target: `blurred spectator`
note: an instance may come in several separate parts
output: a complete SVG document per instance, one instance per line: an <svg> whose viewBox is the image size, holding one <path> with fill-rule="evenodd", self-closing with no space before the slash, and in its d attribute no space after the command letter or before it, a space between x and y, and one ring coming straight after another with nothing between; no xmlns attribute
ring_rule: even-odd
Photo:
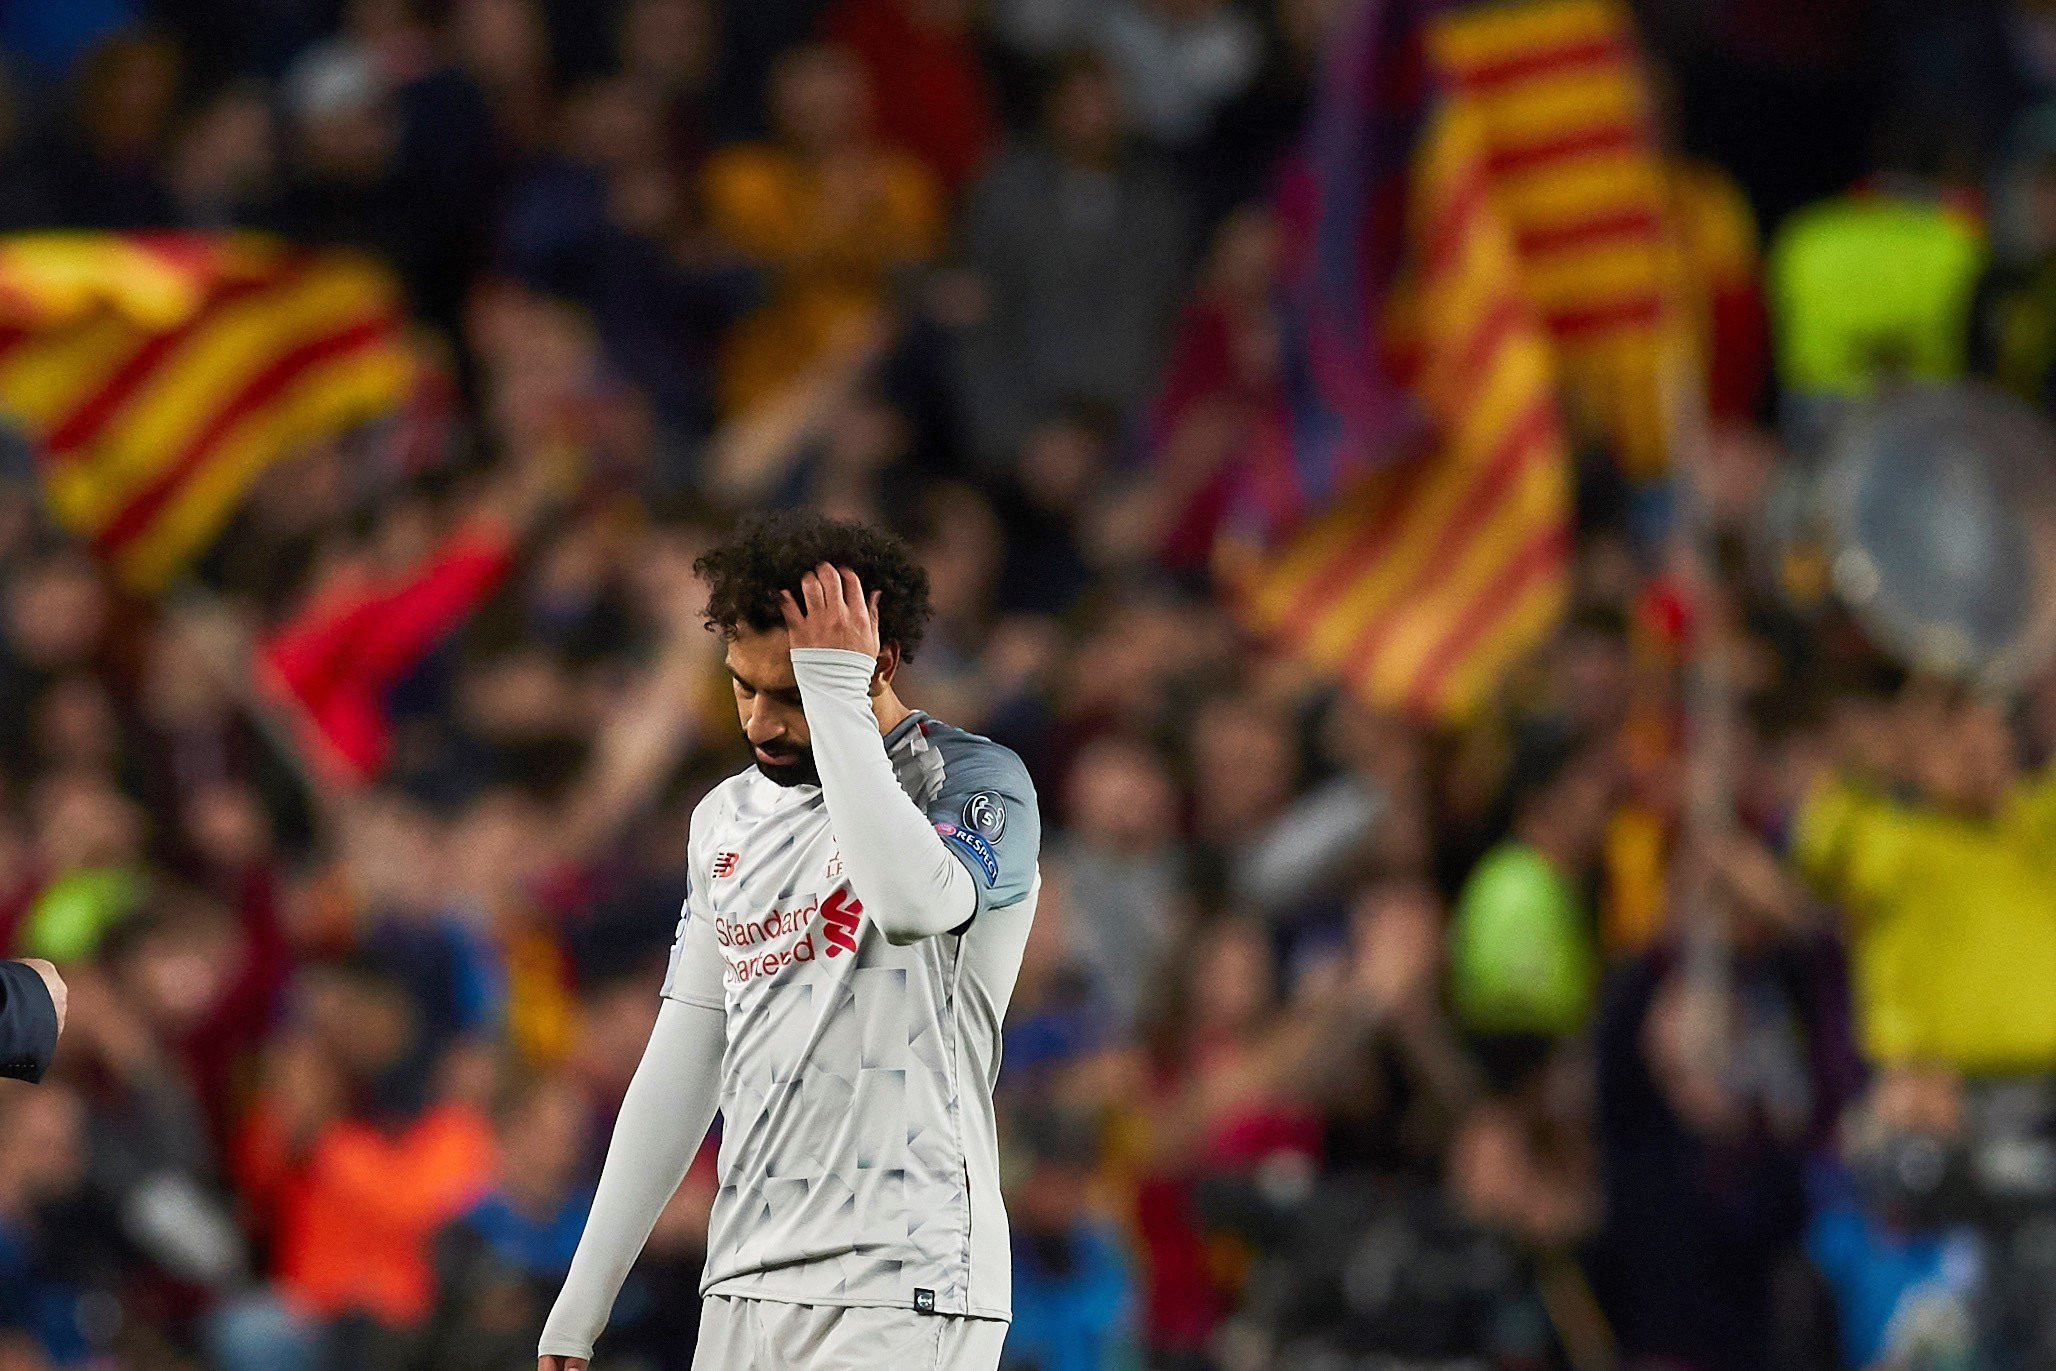
<svg viewBox="0 0 2056 1371"><path fill-rule="evenodd" d="M72 1048L80 1054L84 1095L93 1129L88 1178L117 1217L126 1238L164 1275L214 1295L224 1294L246 1278L248 1266L243 1237L225 1201L216 1163L216 1142L192 1078L174 1054L182 996L191 995L204 1007L209 977L232 969L187 960L188 949L206 953L203 912L168 902L165 914L141 914L115 931L101 948L100 968L75 970L73 992L77 1014L70 1024Z"/></svg>
<svg viewBox="0 0 2056 1371"><path fill-rule="evenodd" d="M454 326L465 277L477 265L479 223L499 157L480 88L439 47L436 36L413 22L409 8L368 2L350 7L344 32L303 52L283 83L287 176L264 225L298 238L359 248L382 256L397 266L417 307L441 328Z"/></svg>
<svg viewBox="0 0 2056 1371"><path fill-rule="evenodd" d="M383 1364L431 1312L436 1290L430 1250L435 1232L485 1193L494 1173L496 1147L479 1103L480 1085L470 1048L461 1048L435 1063L435 1083L411 1081L423 1026L403 979L362 957L318 976L307 986L307 1029L275 1044L263 1088L235 1143L237 1177L271 1237L274 1285L264 1293L224 1309L215 1328L214 1356L231 1369L320 1365L339 1357L354 1365Z"/></svg>
<svg viewBox="0 0 2056 1371"><path fill-rule="evenodd" d="M978 171L993 135L991 101L977 56L968 0L842 0L825 15L824 29L866 67L874 96L880 138L918 155L943 191L953 194Z"/></svg>
<svg viewBox="0 0 2056 1371"><path fill-rule="evenodd" d="M418 293L429 255L428 228L417 221L396 177L400 133L387 78L364 49L335 42L309 51L296 62L283 88L289 175L266 226L302 240L340 244L370 251L396 263Z"/></svg>
<svg viewBox="0 0 2056 1371"><path fill-rule="evenodd" d="M0 1111L0 1345L27 1367L81 1365L103 1348L111 1329L91 1315L94 1304L114 1298L118 1287L119 1238L112 1215L84 1189L87 1166L86 1114L77 1097L65 1087L13 1088Z"/></svg>
<svg viewBox="0 0 2056 1371"><path fill-rule="evenodd" d="M1193 795L1192 827L1200 858L1210 869L1231 875L1289 803L1300 780L1301 757L1289 720L1277 705L1251 694L1223 693L1209 698L1192 714L1186 736Z"/></svg>
<svg viewBox="0 0 2056 1371"><path fill-rule="evenodd" d="M995 594L1001 609L1031 613L1058 613L1089 587L1094 572L1080 534L1093 502L1104 495L1116 437L1114 417L1079 405L1039 422L1027 435L1012 470L1012 483L999 506L1011 534Z"/></svg>
<svg viewBox="0 0 2056 1371"><path fill-rule="evenodd" d="M1286 1014L1278 993L1279 972L1263 929L1247 920L1223 919L1197 932L1175 961L1168 1003L1159 1011L1159 1049L1146 1082L1143 1142L1147 1170L1136 1194L1136 1220L1147 1260L1146 1315L1151 1342L1159 1351L1196 1355L1233 1304L1233 1281L1210 1261L1194 1188L1205 1176L1249 1174L1261 1167L1311 1167L1321 1143L1307 1059L1319 1041L1322 1026Z"/></svg>
<svg viewBox="0 0 2056 1371"><path fill-rule="evenodd" d="M1562 1118L1539 1113L1532 1101L1483 1105L1463 1126L1453 1143L1449 1183L1455 1213L1494 1242L1503 1263L1492 1323L1467 1331L1469 1344L1496 1360L1518 1364L1562 1359L1575 1363L1603 1353L1609 1331L1594 1304L1584 1275L1569 1254L1589 1232L1595 1206L1583 1157L1567 1139Z"/></svg>
<svg viewBox="0 0 2056 1371"><path fill-rule="evenodd" d="M54 550L18 563L5 588L4 650L5 672L0 675L0 704L10 718L25 724L40 694L62 673L100 666L111 611L109 593L92 564L76 550ZM6 755L16 776L29 775L30 741L25 728L0 741L0 754Z"/></svg>
<svg viewBox="0 0 2056 1371"><path fill-rule="evenodd" d="M694 195L696 162L678 160L668 145L674 137L657 94L625 78L591 84L568 99L564 147L555 156L544 156L510 198L503 234L508 263L525 281L585 306L612 365L647 392L664 420L695 435L713 423L713 375L720 334L754 299L755 279L739 265L727 263L706 239Z"/></svg>
<svg viewBox="0 0 2056 1371"><path fill-rule="evenodd" d="M2039 989L2056 970L2056 921L2045 848L2049 799L2045 779L2019 777L2009 721L1992 704L1974 699L1952 702L1916 694L1881 711L1849 705L1842 710L1839 768L1818 774L1789 828L1795 858L1815 887L1842 907L1849 922L1861 1043L1872 1060L1889 1064L1940 1063L1966 1073L2046 1070L2056 1063L2056 1008Z"/></svg>
<svg viewBox="0 0 2056 1371"><path fill-rule="evenodd" d="M111 35L89 52L74 73L74 113L67 141L55 154L66 168L63 176L52 182L58 196L56 210L61 222L99 228L132 229L160 225L170 217L171 205L159 164L180 90L179 54L176 47L158 35L134 31Z"/></svg>
<svg viewBox="0 0 2056 1371"><path fill-rule="evenodd" d="M1715 856L1716 902L1709 914L1723 921L1734 961L1723 982L1693 969L1694 930L1684 929L1621 969L1608 989L1596 1029L1598 1126L1602 1151L1605 1224L1596 1244L1602 1293L1626 1359L1715 1369L1793 1365L1792 1348L1806 1342L1789 1305L1805 1208L1804 1177L1810 1143L1828 1134L1854 1086L1854 1059L1836 953L1801 924L1803 902L1767 851L1739 838Z"/></svg>
<svg viewBox="0 0 2056 1371"><path fill-rule="evenodd" d="M1184 307L1150 417L1152 457L1163 510L1160 555L1175 568L1203 569L1237 492L1235 457L1254 441L1282 404L1280 335L1273 293L1277 283L1278 225L1269 210L1249 205L1229 215L1218 227L1191 300Z"/></svg>
<svg viewBox="0 0 2056 1371"><path fill-rule="evenodd" d="M1341 1035L1323 1058L1327 1156L1335 1171L1356 1178L1405 1178L1409 1183L1436 1180L1458 1124L1476 1102L1483 1083L1444 1010L1440 991L1445 962L1444 913L1432 891L1417 881L1403 878L1370 887L1351 911L1347 990L1360 1008L1356 1033Z"/></svg>
<svg viewBox="0 0 2056 1371"><path fill-rule="evenodd" d="M167 885L153 892L142 914L114 929L102 951L112 962L110 992L123 1013L140 1019L129 1031L130 1056L171 1076L184 1075L174 1084L192 1092L207 1130L205 1151L213 1157L230 1135L232 1117L276 1021L291 956L281 918L276 874L265 862L266 853L254 847L239 865L226 868L222 902L202 891ZM245 797L216 789L195 800L197 825L230 841L240 838L233 829L255 821ZM171 1053L175 1064L158 1062L157 1053Z"/></svg>
<svg viewBox="0 0 2056 1371"><path fill-rule="evenodd" d="M38 891L27 908L17 939L32 955L45 955L55 962L90 956L106 933L133 912L143 896L144 819L133 803L114 786L113 779L84 770L54 775L38 784L33 801L36 846L44 864Z"/></svg>
<svg viewBox="0 0 2056 1371"><path fill-rule="evenodd" d="M1262 54L1260 35L1243 8L1227 0L1111 0L1097 18L1093 42L1114 72L1125 104L1140 132L1166 146L1186 145L1204 132L1218 109L1243 92L1256 75Z"/></svg>
<svg viewBox="0 0 2056 1371"><path fill-rule="evenodd" d="M632 0L623 8L617 39L620 75L641 99L655 101L665 138L664 153L682 167L697 167L716 137L711 102L716 63L721 54L718 14L708 0ZM606 153L605 145L587 147L588 152Z"/></svg>
<svg viewBox="0 0 2056 1371"><path fill-rule="evenodd" d="M271 110L260 87L238 85L221 92L182 122L167 160L167 190L180 225L202 229L241 228L261 222L277 189L277 135Z"/></svg>
<svg viewBox="0 0 2056 1371"><path fill-rule="evenodd" d="M1794 405L1795 432L1810 440L1826 436L1818 427L1836 403L1869 394L1882 384L1910 380L1949 380L1963 375L1968 364L1974 300L1988 258L1979 205L1929 128L1903 134L1879 175L1844 195L1796 214L1775 234L1768 267L1780 377Z"/></svg>
<svg viewBox="0 0 2056 1371"><path fill-rule="evenodd" d="M1853 1367L1894 1366L1946 1367L1976 1365L1976 1313L1986 1278L1986 1253L1976 1234L1961 1220L1966 1178L1961 1088L1947 1072L1923 1069L1882 1077L1852 1119L1845 1138L1846 1174L1813 1218L1807 1237L1807 1249L1834 1296L1846 1364Z"/></svg>
<svg viewBox="0 0 2056 1371"><path fill-rule="evenodd" d="M437 1309L421 1339L420 1356L435 1367L497 1371L529 1360L556 1291L568 1269L591 1202L591 1188L577 1178L590 1141L587 1105L567 1078L536 1078L514 1087L495 1112L500 1164L499 1184L449 1225L436 1240Z"/></svg>
<svg viewBox="0 0 2056 1371"><path fill-rule="evenodd" d="M1065 794L1065 842L1053 846L1048 862L1065 872L1072 934L1096 993L1112 1008L1117 1027L1128 1031L1144 1020L1147 993L1161 982L1170 952L1181 941L1183 857L1177 829L1176 792L1165 762L1140 741L1110 737L1090 743L1072 764Z"/></svg>
<svg viewBox="0 0 2056 1371"><path fill-rule="evenodd" d="M778 62L770 100L778 141L738 145L710 159L704 175L709 221L746 258L764 268L772 279L772 300L738 325L725 350L721 391L724 411L734 414L772 396L839 336L882 304L894 271L926 261L938 248L941 209L936 184L919 161L875 139L868 79L859 63L844 48L822 45L796 49Z"/></svg>
<svg viewBox="0 0 2056 1371"><path fill-rule="evenodd" d="M1066 61L1047 87L1038 134L1008 147L970 193L964 230L964 263L975 275L981 309L963 340L964 382L979 451L996 464L1015 452L1041 417L1061 404L1085 399L1130 416L1148 391L1186 265L1188 231L1184 203L1163 168L1131 146L1128 122L1112 73L1100 59L1076 57Z"/></svg>
<svg viewBox="0 0 2056 1371"><path fill-rule="evenodd" d="M1539 739L1515 759L1505 804L1513 819L1510 837L1487 854L1470 875L1458 900L1450 936L1453 1006L1467 1030L1505 1044L1514 1060L1527 1057L1527 1046L1579 1032L1594 1004L1598 967L1587 894L1617 782L1613 764L1601 748Z"/></svg>
<svg viewBox="0 0 2056 1371"><path fill-rule="evenodd" d="M503 147L519 152L534 147L542 140L553 112L553 85L556 74L549 29L541 6L533 0L457 0L450 8L448 27L449 48L457 66L485 97L495 137Z"/></svg>
<svg viewBox="0 0 2056 1371"><path fill-rule="evenodd" d="M1104 1371L1136 1364L1135 1289L1118 1233L1090 1213L1090 1186L1100 1149L1089 1123L1057 1114L1045 1114L1022 1127L1015 1161L1019 1178L1009 1191L1009 1214L1013 1235L1014 1311L1001 1364L1004 1371Z"/></svg>
<svg viewBox="0 0 2056 1371"><path fill-rule="evenodd" d="M1732 177L1715 165L1694 159L1673 158L1668 168L1669 209L1675 225L1679 278L1686 286L1700 354L1706 368L1708 413L1716 422L1744 426L1755 419L1769 373L1769 340L1759 233L1753 212Z"/></svg>

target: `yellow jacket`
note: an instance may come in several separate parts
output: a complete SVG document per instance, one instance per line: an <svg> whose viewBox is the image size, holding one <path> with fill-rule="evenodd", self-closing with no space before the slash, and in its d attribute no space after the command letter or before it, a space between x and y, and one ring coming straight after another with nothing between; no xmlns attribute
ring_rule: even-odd
<svg viewBox="0 0 2056 1371"><path fill-rule="evenodd" d="M742 144L715 155L704 168L704 195L710 223L727 241L771 275L772 298L733 331L724 347L719 386L724 413L736 413L771 396L800 373L830 342L837 328L881 306L893 270L929 258L938 247L943 231L942 197L930 174L911 154L881 149L849 184L830 186L804 160L772 144Z"/></svg>
<svg viewBox="0 0 2056 1371"><path fill-rule="evenodd" d="M1842 904L1850 923L1859 1031L1867 1053L1877 1062L1931 1061L1973 1073L2056 1069L2056 773L2017 786L1993 821L1985 822L1894 802L1844 781L1830 781L1817 788L1799 814L1793 835L1794 854L1804 875L1825 896Z"/></svg>

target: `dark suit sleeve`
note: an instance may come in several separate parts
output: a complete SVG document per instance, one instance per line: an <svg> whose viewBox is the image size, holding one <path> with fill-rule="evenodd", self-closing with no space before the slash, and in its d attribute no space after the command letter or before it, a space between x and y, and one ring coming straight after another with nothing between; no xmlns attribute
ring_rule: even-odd
<svg viewBox="0 0 2056 1371"><path fill-rule="evenodd" d="M34 969L19 962L0 962L0 1077L39 1081L48 1067L57 1047L59 1030L55 1009L48 988Z"/></svg>

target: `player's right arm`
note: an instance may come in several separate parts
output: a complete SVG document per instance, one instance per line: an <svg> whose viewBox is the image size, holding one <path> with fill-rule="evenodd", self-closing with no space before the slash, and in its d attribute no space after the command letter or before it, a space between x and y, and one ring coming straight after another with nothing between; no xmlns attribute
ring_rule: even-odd
<svg viewBox="0 0 2056 1371"><path fill-rule="evenodd" d="M624 1281L661 1212L676 1191L705 1136L718 1107L725 1026L722 992L723 960L708 920L695 914L689 892L655 1028L623 1101L589 1217L564 1285L546 1323L538 1348L540 1371L582 1371Z"/></svg>

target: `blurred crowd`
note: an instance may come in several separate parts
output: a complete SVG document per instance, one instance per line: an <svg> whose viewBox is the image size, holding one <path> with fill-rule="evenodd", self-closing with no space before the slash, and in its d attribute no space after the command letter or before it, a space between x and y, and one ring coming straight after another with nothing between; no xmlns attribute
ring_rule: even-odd
<svg viewBox="0 0 2056 1371"><path fill-rule="evenodd" d="M938 612L906 697L1021 753L1045 808L1044 895L1009 1019L1000 1092L1016 1252L1009 1371L1246 1371L1322 1367L2025 1368L2056 1366L2056 779L2056 678L1995 699L1897 668L1832 601L1819 563L1773 537L1780 494L1811 468L1836 415L1882 385L1989 378L2038 406L2056 399L2056 6L2025 0L1646 0L1684 230L1720 273L1709 451L1690 488L1581 452L1572 610L1481 719L1435 728L1344 699L1242 635L1206 580L1226 470L1277 384L1271 177L1293 145L1338 0L12 0L0 8L0 228L254 228L375 251L404 279L442 395L272 470L186 585L138 603L41 515L30 454L11 444L0 480L0 947L57 960L74 988L61 1061L47 1084L0 1091L0 1369L502 1371L522 1367L576 1243L612 1118L654 1018L694 802L746 759L690 562L740 509L808 504L903 531L928 565ZM704 1155L650 1237L595 1365L680 1371L690 1363L712 1165ZM1732 687L1731 826L1689 825L1687 665L1715 652ZM1689 591L1666 548L1682 503L1707 511L1714 577Z"/></svg>

